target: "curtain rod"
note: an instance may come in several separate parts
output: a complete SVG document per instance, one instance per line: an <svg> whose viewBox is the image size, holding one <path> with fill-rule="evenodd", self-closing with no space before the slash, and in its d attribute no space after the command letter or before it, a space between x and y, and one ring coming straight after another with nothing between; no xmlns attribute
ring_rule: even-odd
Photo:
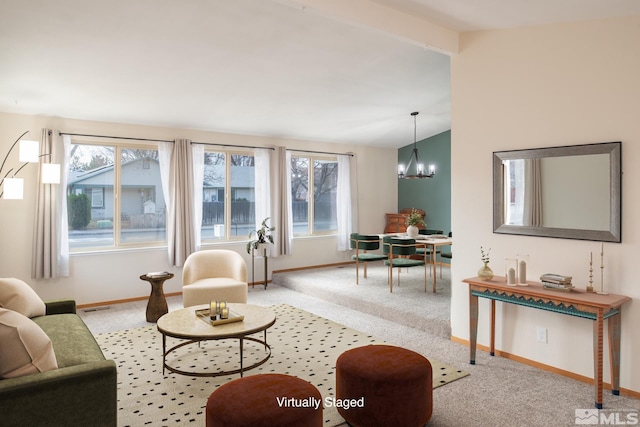
<svg viewBox="0 0 640 427"><path fill-rule="evenodd" d="M273 147L261 147L255 146L235 145L231 144L213 143L209 143L193 141L192 140L191 144L205 145L216 146L226 147L243 148L247 148L260 149L260 148L274 150L276 149Z"/></svg>
<svg viewBox="0 0 640 427"><path fill-rule="evenodd" d="M103 135L81 134L59 132L60 135L77 136L85 137L104 138L126 140L142 141L155 142L165 142L174 143L174 140L151 139L145 138L130 137L112 136ZM216 146L228 147L241 148L265 148L273 150L275 149L272 147L260 147L254 146L234 145L230 144L208 143L203 142L191 141L191 144L209 145Z"/></svg>
<svg viewBox="0 0 640 427"><path fill-rule="evenodd" d="M143 141L156 142L168 142L173 143L173 140L151 139L145 138L127 137L113 136L101 135L83 134L69 133L59 132L60 135L77 136L85 137L104 138L114 139L129 140Z"/></svg>
<svg viewBox="0 0 640 427"><path fill-rule="evenodd" d="M104 135L82 134L59 132L59 135L78 136L85 137L104 138L126 140L144 141L153 142L165 142L174 143L174 140L153 139L132 137L110 136ZM276 149L272 147L266 147L250 146L227 144L191 141L191 144L195 144L239 148L264 148L272 150ZM285 149L288 151L319 154L338 155L347 155L352 157L355 155L351 153L341 153L293 149Z"/></svg>
<svg viewBox="0 0 640 427"><path fill-rule="evenodd" d="M309 150L289 149L285 149L288 151L300 152L305 153L321 154L336 155L347 155L351 157L355 156L354 155L353 153L337 153L333 152L315 151Z"/></svg>

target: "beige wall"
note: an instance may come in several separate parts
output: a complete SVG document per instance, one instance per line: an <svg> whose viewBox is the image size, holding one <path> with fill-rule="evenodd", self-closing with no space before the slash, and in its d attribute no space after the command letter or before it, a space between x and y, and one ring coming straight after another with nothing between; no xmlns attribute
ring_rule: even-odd
<svg viewBox="0 0 640 427"><path fill-rule="evenodd" d="M71 277L53 280L30 280L30 268L35 186L36 164L28 164L19 176L25 178L25 200L0 200L0 277L18 277L30 283L43 299L70 297L82 304L149 296L149 284L138 279L140 275L149 271L168 270L175 272L177 276L165 284L165 292L178 292L181 287L181 270L170 268L165 248L77 254L71 256L70 267ZM189 138L195 141L257 146L278 145L299 149L356 153L359 175L359 225L362 232L374 232L384 229L384 212L395 212L397 204L397 150L255 137L178 129L129 125L10 114L0 114L0 153L3 158L13 141L26 130L30 130L29 139L40 139L41 128L51 128L65 132L162 139ZM350 254L337 252L335 236L296 238L294 244L295 255L270 259L269 270L275 270L334 263L349 260ZM240 242L205 246L204 248L225 247L242 253L250 268L251 260L244 250L245 242ZM10 168L17 163L17 149L11 155ZM256 279L263 278L256 271Z"/></svg>
<svg viewBox="0 0 640 427"><path fill-rule="evenodd" d="M623 141L623 203L622 244L605 244L605 286L608 291L630 296L636 300L625 305L622 320L622 353L621 384L623 388L640 391L640 368L637 362L640 346L637 329L640 321L638 270L637 266L640 253L640 232L638 226L640 203L640 173L635 165L640 159L640 56L637 49L640 36L640 17L622 19L470 33L461 35L461 54L452 57L452 226L456 237L452 279L452 330L454 336L468 340L468 290L461 280L476 275L480 265L480 246L491 247L491 265L496 273L503 274L504 258L519 253L530 253L529 279L534 279L547 272L572 275L576 286L583 288L588 280L589 252L599 253L600 243L594 242L492 234L492 188L491 161L492 151L615 141ZM592 340L592 323L585 320L543 311L498 304L496 345L500 350L588 377L593 377ZM480 314L479 343L488 345L488 305L484 300ZM536 342L536 327L548 328L548 345ZM610 381L609 370L605 369L605 380Z"/></svg>

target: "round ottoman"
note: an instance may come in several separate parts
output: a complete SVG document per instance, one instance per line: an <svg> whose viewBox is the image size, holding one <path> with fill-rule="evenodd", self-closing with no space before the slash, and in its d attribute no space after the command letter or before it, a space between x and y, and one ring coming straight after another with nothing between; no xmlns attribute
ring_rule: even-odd
<svg viewBox="0 0 640 427"><path fill-rule="evenodd" d="M432 368L430 362L423 356L410 350L388 345L369 345L348 350L340 355L336 363L336 399L338 403L347 399L364 399L364 405L354 405L347 408L336 405L341 416L352 426L394 426L398 427L409 426L413 427L422 426L430 420L432 413Z"/></svg>
<svg viewBox="0 0 640 427"><path fill-rule="evenodd" d="M271 427L275 426L286 427L314 427L323 425L322 402L321 394L315 386L306 381L292 376L281 374L259 374L236 379L217 388L209 397L206 407L206 427L213 427Z"/></svg>

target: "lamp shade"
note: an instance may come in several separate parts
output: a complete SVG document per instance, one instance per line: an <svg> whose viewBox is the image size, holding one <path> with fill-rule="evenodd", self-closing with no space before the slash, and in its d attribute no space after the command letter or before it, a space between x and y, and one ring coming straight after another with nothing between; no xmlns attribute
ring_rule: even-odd
<svg viewBox="0 0 640 427"><path fill-rule="evenodd" d="M5 178L3 182L3 199L9 199L22 200L23 196L24 180L21 178Z"/></svg>
<svg viewBox="0 0 640 427"><path fill-rule="evenodd" d="M60 184L60 164L47 163L43 163L42 166L42 176L41 174L43 184Z"/></svg>
<svg viewBox="0 0 640 427"><path fill-rule="evenodd" d="M20 162L25 163L29 162L30 163L39 162L39 142L31 140L20 140L19 151L19 158Z"/></svg>

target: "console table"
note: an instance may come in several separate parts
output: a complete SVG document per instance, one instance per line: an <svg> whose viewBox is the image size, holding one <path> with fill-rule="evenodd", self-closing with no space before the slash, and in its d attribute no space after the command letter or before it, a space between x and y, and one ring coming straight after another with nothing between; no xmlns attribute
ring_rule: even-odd
<svg viewBox="0 0 640 427"><path fill-rule="evenodd" d="M594 384L595 390L595 406L600 410L603 405L603 358L604 336L604 319L608 320L608 330L612 393L619 395L621 320L621 308L624 303L632 299L628 297L614 294L602 295L574 289L570 292L563 292L545 289L541 283L528 281L528 286L508 286L504 277L496 276L490 281L485 281L476 277L464 280L469 286L470 342L470 363L475 364L478 318L478 298L486 298L491 301L490 342L490 353L493 357L495 350L495 301L525 306L588 319L593 321Z"/></svg>

